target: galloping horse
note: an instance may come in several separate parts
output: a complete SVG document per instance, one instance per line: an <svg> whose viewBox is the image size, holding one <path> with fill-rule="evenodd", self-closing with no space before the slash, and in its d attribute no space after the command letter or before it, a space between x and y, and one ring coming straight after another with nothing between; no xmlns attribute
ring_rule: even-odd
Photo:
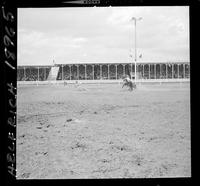
<svg viewBox="0 0 200 186"><path fill-rule="evenodd" d="M136 88L136 84L134 83L133 82L128 76L123 79L123 82L122 89L124 86L128 86L130 91L132 91L134 87L135 90Z"/></svg>

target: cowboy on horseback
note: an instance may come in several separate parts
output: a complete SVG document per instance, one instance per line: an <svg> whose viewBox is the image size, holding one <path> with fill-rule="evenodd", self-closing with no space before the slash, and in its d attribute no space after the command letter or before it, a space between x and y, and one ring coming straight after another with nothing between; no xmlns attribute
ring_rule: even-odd
<svg viewBox="0 0 200 186"><path fill-rule="evenodd" d="M136 84L132 82L132 81L128 75L125 75L127 76L123 79L123 83L122 88L125 86L128 86L130 88L128 89L132 91L134 89L132 88L136 89Z"/></svg>

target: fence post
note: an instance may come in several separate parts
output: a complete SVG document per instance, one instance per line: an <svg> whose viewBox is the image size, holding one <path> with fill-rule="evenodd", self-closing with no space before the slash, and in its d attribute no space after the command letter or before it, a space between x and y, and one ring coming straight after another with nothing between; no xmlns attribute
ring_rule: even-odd
<svg viewBox="0 0 200 186"><path fill-rule="evenodd" d="M178 76L178 80L179 78L179 63L177 67L178 68L177 70Z"/></svg>
<svg viewBox="0 0 200 186"><path fill-rule="evenodd" d="M77 65L77 77L79 81L79 65Z"/></svg>
<svg viewBox="0 0 200 186"><path fill-rule="evenodd" d="M109 70L109 63L108 65L108 81L110 77Z"/></svg>
<svg viewBox="0 0 200 186"><path fill-rule="evenodd" d="M125 76L125 65L123 63L123 76Z"/></svg>
<svg viewBox="0 0 200 186"><path fill-rule="evenodd" d="M94 79L94 64L92 65L93 73L93 81Z"/></svg>
<svg viewBox="0 0 200 186"><path fill-rule="evenodd" d="M86 68L86 64L84 65L85 67L85 81L87 78L87 73Z"/></svg>
<svg viewBox="0 0 200 186"><path fill-rule="evenodd" d="M148 65L149 67L149 80L150 78L150 64Z"/></svg>
<svg viewBox="0 0 200 186"><path fill-rule="evenodd" d="M39 66L38 68L38 80L37 85L38 87L39 77Z"/></svg>
<svg viewBox="0 0 200 186"><path fill-rule="evenodd" d="M116 81L117 79L117 64L115 64L115 69Z"/></svg>
<svg viewBox="0 0 200 186"><path fill-rule="evenodd" d="M102 65L100 65L100 79L102 79Z"/></svg>
<svg viewBox="0 0 200 186"><path fill-rule="evenodd" d="M26 75L25 66L24 68L24 78L26 82Z"/></svg>
<svg viewBox="0 0 200 186"><path fill-rule="evenodd" d="M64 79L63 76L64 78L63 73L63 63L62 65L62 80L64 80Z"/></svg>
<svg viewBox="0 0 200 186"><path fill-rule="evenodd" d="M71 65L69 65L70 75L70 81L71 79Z"/></svg>
<svg viewBox="0 0 200 186"><path fill-rule="evenodd" d="M144 65L143 63L142 68L143 72L142 73L142 79L144 79Z"/></svg>

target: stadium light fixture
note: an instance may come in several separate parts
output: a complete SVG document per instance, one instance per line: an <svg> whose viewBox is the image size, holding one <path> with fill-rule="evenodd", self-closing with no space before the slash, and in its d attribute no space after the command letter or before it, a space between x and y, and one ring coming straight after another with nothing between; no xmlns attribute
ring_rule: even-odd
<svg viewBox="0 0 200 186"><path fill-rule="evenodd" d="M142 17L136 18L137 17L133 17L130 19L134 21L135 31L135 69L134 67L135 73L134 71L135 75L135 85L136 83L136 76L137 76L136 72L137 58L137 42L136 37L137 39L136 34L136 30L137 32L136 28L137 30L136 24L137 26L136 22L142 20ZM132 76L131 74L131 78L132 80Z"/></svg>

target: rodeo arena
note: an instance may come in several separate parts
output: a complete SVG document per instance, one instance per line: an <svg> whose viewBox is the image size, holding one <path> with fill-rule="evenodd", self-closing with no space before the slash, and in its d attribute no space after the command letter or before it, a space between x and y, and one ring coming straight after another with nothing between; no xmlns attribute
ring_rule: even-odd
<svg viewBox="0 0 200 186"><path fill-rule="evenodd" d="M54 61L52 66L18 66L17 72L18 96L17 120L18 124L17 131L17 179L45 179L108 178L130 178L187 177L191 175L190 142L190 65L188 61L155 62L120 63L91 63L59 64ZM123 86L127 77L133 84L132 90L129 86Z"/></svg>

